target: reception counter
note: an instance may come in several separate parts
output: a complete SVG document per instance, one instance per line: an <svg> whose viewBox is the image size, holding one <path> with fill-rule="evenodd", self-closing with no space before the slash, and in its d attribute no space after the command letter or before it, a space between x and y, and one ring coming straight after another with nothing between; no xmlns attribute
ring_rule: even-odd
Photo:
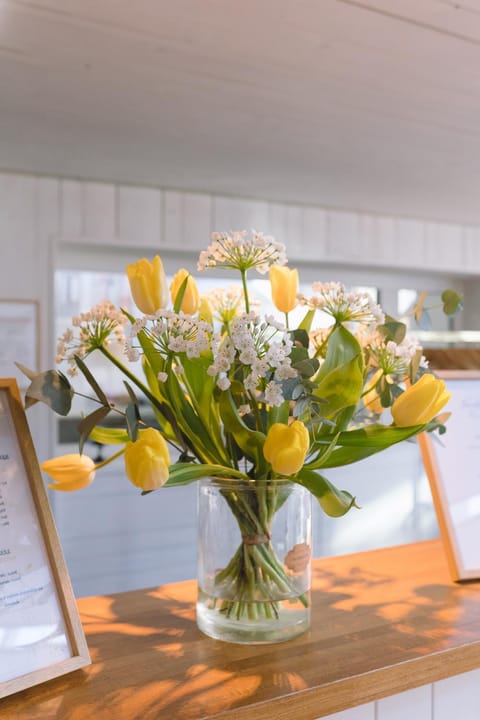
<svg viewBox="0 0 480 720"><path fill-rule="evenodd" d="M257 646L231 645L209 639L199 632L195 623L195 585L192 581L114 595L80 599L78 603L92 658L92 665L0 701L1 720L152 720L163 717L178 720L313 720L342 711L341 718L366 718L376 700L414 689L480 668L480 581L457 585L450 580L441 542L430 541L352 555L313 561L313 612L311 632L284 644ZM412 696L404 716L420 720L422 714L411 710ZM463 695L462 717L469 718Z"/></svg>

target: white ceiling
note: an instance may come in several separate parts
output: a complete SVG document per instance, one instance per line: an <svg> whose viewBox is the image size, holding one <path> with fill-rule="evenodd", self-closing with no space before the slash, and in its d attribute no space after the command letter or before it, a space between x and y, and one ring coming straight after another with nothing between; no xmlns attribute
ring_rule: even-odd
<svg viewBox="0 0 480 720"><path fill-rule="evenodd" d="M480 223L480 0L0 0L0 169L5 169L188 189L468 223Z"/></svg>

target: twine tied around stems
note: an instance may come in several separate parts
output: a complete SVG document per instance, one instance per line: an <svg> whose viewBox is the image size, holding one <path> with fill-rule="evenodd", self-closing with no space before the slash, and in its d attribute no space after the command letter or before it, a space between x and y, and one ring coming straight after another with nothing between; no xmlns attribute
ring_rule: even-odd
<svg viewBox="0 0 480 720"><path fill-rule="evenodd" d="M269 536L265 534L258 534L256 535L242 535L242 540L243 544L252 546L253 545L258 545L266 543L270 540Z"/></svg>

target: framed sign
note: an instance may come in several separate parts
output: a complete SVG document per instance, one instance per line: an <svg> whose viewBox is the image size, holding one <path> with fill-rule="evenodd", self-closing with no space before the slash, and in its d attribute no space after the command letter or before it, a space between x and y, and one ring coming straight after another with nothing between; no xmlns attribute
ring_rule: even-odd
<svg viewBox="0 0 480 720"><path fill-rule="evenodd" d="M39 342L39 306L36 301L24 300L8 300L0 299L0 377L14 377L21 388L29 384L25 376L16 367L15 360L22 358L25 365L32 369L38 368L40 351Z"/></svg>
<svg viewBox="0 0 480 720"><path fill-rule="evenodd" d="M418 438L425 468L430 484L437 516L451 574L454 580L480 579L480 371L466 370L460 371L450 370L436 373L446 381L451 397L447 408L452 414L446 425L448 431L436 442L424 432Z"/></svg>
<svg viewBox="0 0 480 720"><path fill-rule="evenodd" d="M0 379L0 698L61 675L91 663L70 581L57 535L18 389L15 379Z"/></svg>

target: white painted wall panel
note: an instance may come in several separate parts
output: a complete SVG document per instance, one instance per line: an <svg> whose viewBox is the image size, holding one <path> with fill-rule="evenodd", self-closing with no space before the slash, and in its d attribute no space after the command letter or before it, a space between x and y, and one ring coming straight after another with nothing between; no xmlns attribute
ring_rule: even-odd
<svg viewBox="0 0 480 720"><path fill-rule="evenodd" d="M473 671L459 675L434 683L433 688L433 720L451 720L457 717L460 713L462 720L478 720L480 716L480 668Z"/></svg>
<svg viewBox="0 0 480 720"><path fill-rule="evenodd" d="M470 273L478 273L480 270L480 228L471 226L462 228L463 233L464 247L464 271Z"/></svg>
<svg viewBox="0 0 480 720"><path fill-rule="evenodd" d="M314 260L320 264L325 261L328 256L327 235L327 215L326 211L320 208L306 207L303 210L303 231L299 238L298 247L295 247L295 253L299 259L307 261ZM287 255L292 255L289 248L287 248Z"/></svg>
<svg viewBox="0 0 480 720"><path fill-rule="evenodd" d="M85 184L79 181L69 180L60 180L60 234L64 242L78 242L85 234L85 229L84 196Z"/></svg>
<svg viewBox="0 0 480 720"><path fill-rule="evenodd" d="M427 685L381 699L376 704L376 713L375 720L432 720L432 685Z"/></svg>
<svg viewBox="0 0 480 720"><path fill-rule="evenodd" d="M395 243L395 222L393 218L362 214L364 215L359 215L358 226L358 247L362 254L362 257L358 259L363 263L375 266L385 266L392 263L394 257Z"/></svg>
<svg viewBox="0 0 480 720"><path fill-rule="evenodd" d="M456 271L460 270L464 265L464 239L461 227L449 224L429 223L425 223L425 258L427 265L433 269L438 269Z"/></svg>
<svg viewBox="0 0 480 720"><path fill-rule="evenodd" d="M322 720L376 720L375 715L375 704L373 703L366 704L351 708L347 710L332 714L324 717Z"/></svg>
<svg viewBox="0 0 480 720"><path fill-rule="evenodd" d="M214 196L213 201L213 229L217 231L224 231L228 232L238 230L246 230L249 232L253 229L270 233L268 217L269 208L268 203L258 201L219 196Z"/></svg>
<svg viewBox="0 0 480 720"><path fill-rule="evenodd" d="M268 225L264 230L267 235L271 235L278 241L287 246L287 255L294 257L298 257L304 233L303 224L303 208L296 206L271 203L269 206Z"/></svg>
<svg viewBox="0 0 480 720"><path fill-rule="evenodd" d="M145 248L151 248L158 251L161 244L161 208L162 204L161 191L155 189L136 187L119 186L117 190L118 218L118 242L123 246Z"/></svg>
<svg viewBox="0 0 480 720"><path fill-rule="evenodd" d="M208 246L212 229L212 198L208 195L170 191L166 191L164 197L165 204L164 227L164 234L163 238L165 247L179 251L190 250L200 251Z"/></svg>
<svg viewBox="0 0 480 720"><path fill-rule="evenodd" d="M417 269L423 269L426 261L425 244L425 224L419 221L406 219L398 219L396 225L396 244L397 248L394 260L401 267L411 267Z"/></svg>
<svg viewBox="0 0 480 720"><path fill-rule="evenodd" d="M360 241L359 226L359 216L357 213L338 211L328 211L327 215L328 239L328 248L330 259L341 260L347 259L349 262L361 260L364 260L363 247Z"/></svg>
<svg viewBox="0 0 480 720"><path fill-rule="evenodd" d="M84 241L94 244L105 245L113 245L118 242L118 237L116 217L117 206L116 205L116 189L113 185L88 182L84 184Z"/></svg>
<svg viewBox="0 0 480 720"><path fill-rule="evenodd" d="M212 198L208 195L192 193L183 193L183 211L184 215L183 224L183 245L185 249L189 249L198 252L208 246L212 229Z"/></svg>

